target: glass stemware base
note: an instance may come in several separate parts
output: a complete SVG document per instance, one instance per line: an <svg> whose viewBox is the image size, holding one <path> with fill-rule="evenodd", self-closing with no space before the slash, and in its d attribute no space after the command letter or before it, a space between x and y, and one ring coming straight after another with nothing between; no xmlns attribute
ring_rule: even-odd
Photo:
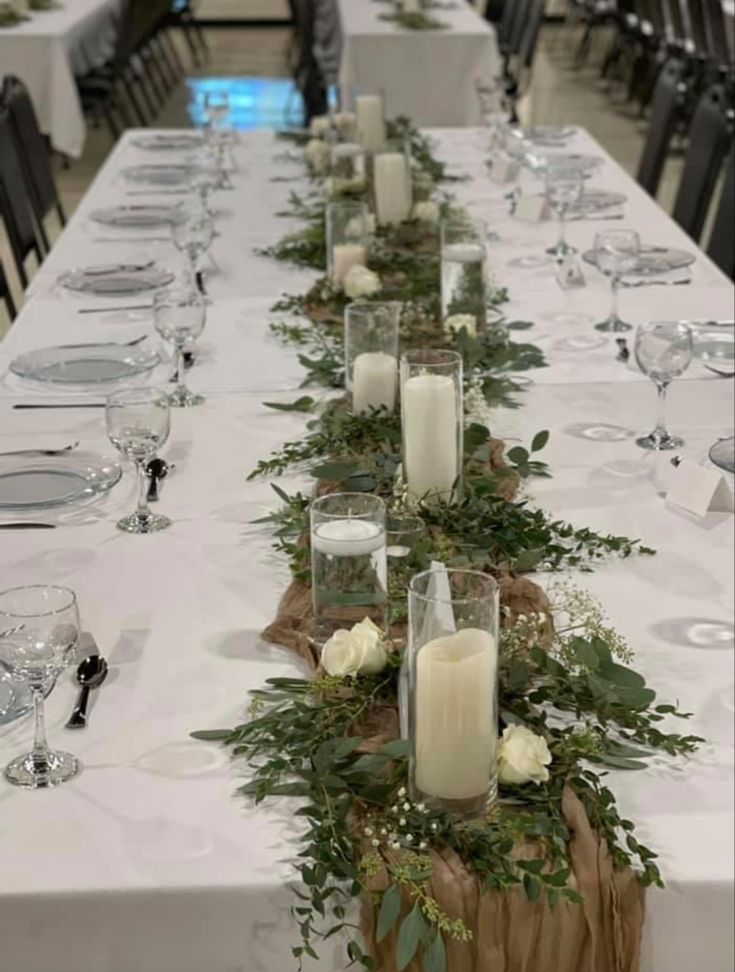
<svg viewBox="0 0 735 972"><path fill-rule="evenodd" d="M118 529L124 532L139 534L145 534L159 532L166 529L171 525L171 521L168 517L148 511L144 513L137 511L124 517L118 521L116 525Z"/></svg>
<svg viewBox="0 0 735 972"><path fill-rule="evenodd" d="M13 785L28 788L47 788L55 786L76 776L81 771L81 763L77 758L67 752L55 750L48 750L43 759L31 752L17 757L6 766L4 773L5 778Z"/></svg>
<svg viewBox="0 0 735 972"><path fill-rule="evenodd" d="M595 324L595 329L602 332L609 333L618 333L628 331L632 329L632 325L624 321L618 317L611 317L599 323Z"/></svg>
<svg viewBox="0 0 735 972"><path fill-rule="evenodd" d="M553 246L547 248L545 252L560 261L566 257L578 253L577 248L567 243L558 242Z"/></svg>
<svg viewBox="0 0 735 972"><path fill-rule="evenodd" d="M662 433L656 430L646 435L636 438L636 442L637 446L643 449L654 451L667 451L681 448L684 444L684 440L680 437L671 435L667 432Z"/></svg>
<svg viewBox="0 0 735 972"><path fill-rule="evenodd" d="M191 407L199 405L205 401L204 396L192 392L184 388L177 388L167 396L168 403L172 407Z"/></svg>

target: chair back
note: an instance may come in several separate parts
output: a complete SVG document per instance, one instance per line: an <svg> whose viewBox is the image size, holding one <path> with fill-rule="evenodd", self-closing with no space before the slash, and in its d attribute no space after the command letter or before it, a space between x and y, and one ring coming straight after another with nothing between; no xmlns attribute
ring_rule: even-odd
<svg viewBox="0 0 735 972"><path fill-rule="evenodd" d="M729 136L732 130L732 111L728 109L726 92L723 85L715 84L705 91L698 103L692 119L689 134L689 145L673 212L673 218L694 240L699 240L706 220L707 212L730 141Z"/></svg>
<svg viewBox="0 0 735 972"><path fill-rule="evenodd" d="M720 198L707 251L710 258L731 278L735 280L735 144L730 149L729 159L725 171L724 181Z"/></svg>
<svg viewBox="0 0 735 972"><path fill-rule="evenodd" d="M24 287L28 286L28 277L25 267L25 260L32 251L41 262L42 254L37 240L32 208L22 170L22 166L11 130L8 109L0 105L0 214L4 223L18 273Z"/></svg>
<svg viewBox="0 0 735 972"><path fill-rule="evenodd" d="M0 262L0 298L5 304L9 318L13 321L17 313L13 298L5 273L1 259Z"/></svg>
<svg viewBox="0 0 735 972"><path fill-rule="evenodd" d="M728 30L721 0L699 0L703 7L703 13L705 24L705 32L707 37L710 54L724 66L731 60L727 39Z"/></svg>
<svg viewBox="0 0 735 972"><path fill-rule="evenodd" d="M40 225L51 210L59 207L59 198L52 171L48 147L37 121L37 117L27 90L23 82L13 76L6 76L0 94L0 103L7 108L10 125L35 214Z"/></svg>
<svg viewBox="0 0 735 972"><path fill-rule="evenodd" d="M545 12L546 0L530 0L528 9L526 26L521 40L519 53L523 66L530 69L534 59L538 39Z"/></svg>
<svg viewBox="0 0 735 972"><path fill-rule="evenodd" d="M672 58L662 67L655 85L652 100L651 117L647 136L636 177L639 184L650 194L655 197L660 181L670 143L676 128L677 122L686 99L687 86L684 80L686 68L682 61Z"/></svg>

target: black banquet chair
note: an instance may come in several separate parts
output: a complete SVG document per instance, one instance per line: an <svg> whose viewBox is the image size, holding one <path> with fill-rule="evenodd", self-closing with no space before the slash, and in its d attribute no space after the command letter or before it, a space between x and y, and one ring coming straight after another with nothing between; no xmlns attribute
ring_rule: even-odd
<svg viewBox="0 0 735 972"><path fill-rule="evenodd" d="M711 233L707 251L711 259L717 264L719 268L731 278L735 280L735 146L731 146L729 158L725 171L723 186Z"/></svg>
<svg viewBox="0 0 735 972"><path fill-rule="evenodd" d="M0 93L0 103L7 109L10 126L36 220L38 234L45 253L50 247L44 221L51 211L55 211L62 226L66 223L65 215L55 182L51 165L51 159L46 140L41 132L31 100L25 85L17 77L5 76Z"/></svg>
<svg viewBox="0 0 735 972"><path fill-rule="evenodd" d="M12 323L17 313L16 308L3 266L2 261L0 261L0 299L5 305L9 317Z"/></svg>
<svg viewBox="0 0 735 972"><path fill-rule="evenodd" d="M28 286L29 279L26 267L26 260L30 254L34 254L39 265L44 257L37 235L31 204L22 170L22 166L12 137L8 109L0 105L0 215L4 224L18 275L24 288Z"/></svg>
<svg viewBox="0 0 735 972"><path fill-rule="evenodd" d="M679 59L671 58L661 70L654 89L652 101L650 122L636 177L639 184L652 196L656 196L666 160L669 147L687 100L686 65Z"/></svg>

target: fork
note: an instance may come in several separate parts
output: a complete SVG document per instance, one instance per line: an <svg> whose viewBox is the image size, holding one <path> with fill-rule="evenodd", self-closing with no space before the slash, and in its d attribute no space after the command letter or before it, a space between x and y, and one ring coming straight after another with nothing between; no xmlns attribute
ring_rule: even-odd
<svg viewBox="0 0 735 972"><path fill-rule="evenodd" d="M1 452L0 456L4 457L9 456L36 455L49 456L57 456L73 450L80 444L78 440L68 445L55 449L24 449Z"/></svg>
<svg viewBox="0 0 735 972"><path fill-rule="evenodd" d="M71 344L67 344L56 346L63 349L77 349L103 347L134 347L141 343L148 338L145 334L126 342L116 342L112 341Z"/></svg>

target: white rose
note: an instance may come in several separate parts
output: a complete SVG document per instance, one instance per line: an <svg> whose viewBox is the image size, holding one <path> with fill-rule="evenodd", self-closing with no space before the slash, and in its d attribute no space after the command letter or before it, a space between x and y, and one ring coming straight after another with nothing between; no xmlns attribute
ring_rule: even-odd
<svg viewBox="0 0 735 972"><path fill-rule="evenodd" d="M305 157L308 164L314 173L321 174L327 171L330 159L330 150L328 145L324 142L318 139L311 139L307 144L305 148Z"/></svg>
<svg viewBox="0 0 735 972"><path fill-rule="evenodd" d="M447 318L444 323L444 328L447 333L457 333L463 328L467 331L468 335L472 337L476 336L477 332L477 322L474 315L466 314L454 314Z"/></svg>
<svg viewBox="0 0 735 972"><path fill-rule="evenodd" d="M413 219L431 223L438 223L440 216L440 207L435 201L420 201L414 204L411 215Z"/></svg>
<svg viewBox="0 0 735 972"><path fill-rule="evenodd" d="M551 763L552 757L545 739L523 726L513 725L505 729L500 743L498 759L498 778L501 783L515 785L531 782L540 783L548 780L550 776L547 766Z"/></svg>
<svg viewBox="0 0 735 972"><path fill-rule="evenodd" d="M351 630L338 629L325 644L322 651L321 663L329 675L341 677L354 677L360 674L377 674L385 665L387 658L380 629L368 617L353 626Z"/></svg>
<svg viewBox="0 0 735 972"><path fill-rule="evenodd" d="M381 282L379 276L364 266L360 265L354 265L344 277L343 288L346 295L353 300L362 297L372 296L378 292L381 288Z"/></svg>
<svg viewBox="0 0 735 972"><path fill-rule="evenodd" d="M310 124L310 134L318 139L329 131L331 126L331 121L329 116L323 115L312 117Z"/></svg>

